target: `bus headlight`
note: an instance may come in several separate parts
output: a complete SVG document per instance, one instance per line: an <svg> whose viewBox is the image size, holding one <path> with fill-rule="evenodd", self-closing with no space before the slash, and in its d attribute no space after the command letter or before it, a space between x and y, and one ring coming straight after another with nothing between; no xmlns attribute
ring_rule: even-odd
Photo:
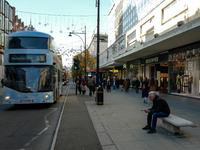
<svg viewBox="0 0 200 150"><path fill-rule="evenodd" d="M44 97L44 99L49 99L50 96L47 94L45 94Z"/></svg>
<svg viewBox="0 0 200 150"><path fill-rule="evenodd" d="M7 95L3 98L7 101L10 100L10 96Z"/></svg>

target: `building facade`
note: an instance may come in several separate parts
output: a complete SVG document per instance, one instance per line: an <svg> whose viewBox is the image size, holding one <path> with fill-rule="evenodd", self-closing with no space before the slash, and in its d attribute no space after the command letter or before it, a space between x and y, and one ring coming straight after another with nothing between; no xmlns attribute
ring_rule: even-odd
<svg viewBox="0 0 200 150"><path fill-rule="evenodd" d="M8 2L4 0L0 0L0 34L1 32L0 41L0 79L2 79L4 77L3 72L4 72L3 69L3 61L5 60L3 60L4 49L7 43L7 39L6 41L8 34L10 34L12 32L13 18L13 9L9 4Z"/></svg>
<svg viewBox="0 0 200 150"><path fill-rule="evenodd" d="M110 29L108 33L108 47L100 56L100 67L104 69L111 68L114 70L118 70L117 76L120 78L127 78L132 79L135 75L142 81L144 77L151 78L157 78L160 89L169 93L198 97L200 96L200 35L198 34L200 31L200 4L198 0L188 1L190 0L115 0L109 12L109 25Z"/></svg>

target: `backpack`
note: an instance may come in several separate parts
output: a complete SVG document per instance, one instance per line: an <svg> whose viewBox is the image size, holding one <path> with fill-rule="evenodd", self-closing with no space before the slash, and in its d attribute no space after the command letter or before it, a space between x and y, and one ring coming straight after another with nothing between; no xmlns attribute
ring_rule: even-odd
<svg viewBox="0 0 200 150"><path fill-rule="evenodd" d="M93 86L93 81L92 80L88 80L88 86Z"/></svg>
<svg viewBox="0 0 200 150"><path fill-rule="evenodd" d="M145 84L144 85L143 83L142 90L145 90L146 89Z"/></svg>

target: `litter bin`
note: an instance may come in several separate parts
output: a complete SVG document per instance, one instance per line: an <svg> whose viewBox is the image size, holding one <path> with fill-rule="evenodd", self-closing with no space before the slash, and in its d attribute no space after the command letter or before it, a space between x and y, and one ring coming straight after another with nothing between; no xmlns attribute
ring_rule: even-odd
<svg viewBox="0 0 200 150"><path fill-rule="evenodd" d="M103 88L102 87L98 87L97 90L96 95L96 99L97 105L103 105Z"/></svg>

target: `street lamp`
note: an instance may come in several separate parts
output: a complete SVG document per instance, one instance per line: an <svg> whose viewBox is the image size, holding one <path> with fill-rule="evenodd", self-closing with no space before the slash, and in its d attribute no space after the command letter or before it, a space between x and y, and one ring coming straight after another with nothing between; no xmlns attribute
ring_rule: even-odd
<svg viewBox="0 0 200 150"><path fill-rule="evenodd" d="M86 26L84 26L85 30L85 32L83 33L73 32L69 32L69 36L73 36L71 35L73 34L79 37L82 41L84 45L85 51L85 81L86 79ZM85 43L83 40L78 34L85 34Z"/></svg>

